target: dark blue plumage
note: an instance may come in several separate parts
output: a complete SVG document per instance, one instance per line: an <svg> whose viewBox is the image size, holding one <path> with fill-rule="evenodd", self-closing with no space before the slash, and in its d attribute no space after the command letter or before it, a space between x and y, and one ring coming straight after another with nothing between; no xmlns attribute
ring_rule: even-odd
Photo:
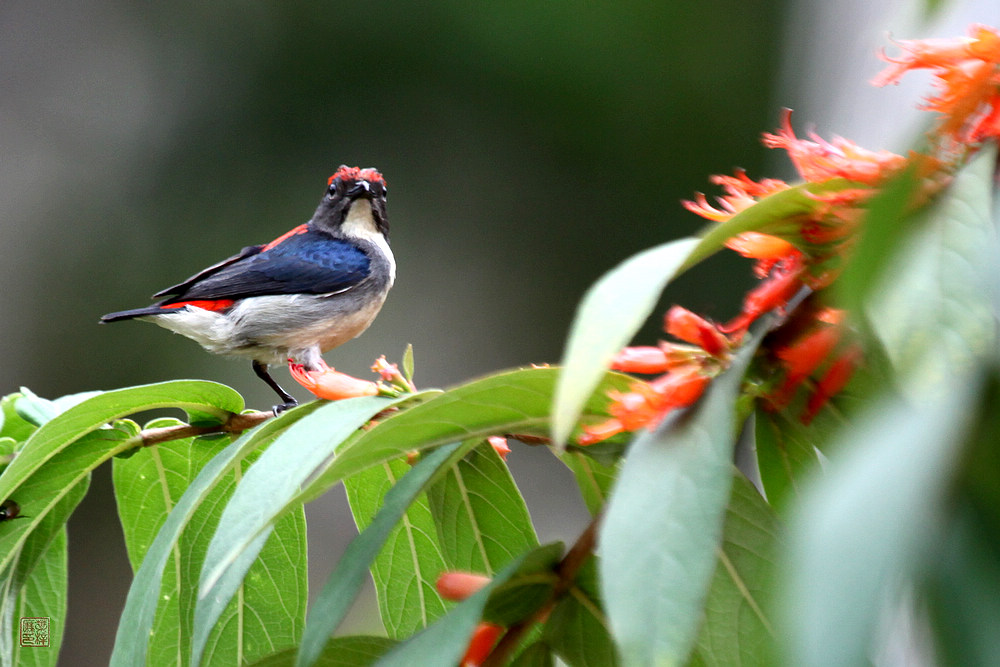
<svg viewBox="0 0 1000 667"><path fill-rule="evenodd" d="M329 180L327 190L309 222L298 226L267 244L246 247L238 253L153 296L161 300L147 307L105 314L101 322L143 318L194 339L210 352L251 358L254 370L283 400L275 411L294 405L296 400L278 386L266 371L269 364L294 361L313 373L326 367L321 354L364 332L379 311L395 278L395 262L387 240L386 183L377 170L343 166Z"/></svg>
<svg viewBox="0 0 1000 667"><path fill-rule="evenodd" d="M263 251L246 249L238 255L174 287L160 292L157 296L170 296L163 304L194 300L236 299L254 296L285 294L328 294L338 292L358 284L369 274L370 259L356 244L344 239L338 239L315 229L308 229L302 233L296 234Z"/></svg>

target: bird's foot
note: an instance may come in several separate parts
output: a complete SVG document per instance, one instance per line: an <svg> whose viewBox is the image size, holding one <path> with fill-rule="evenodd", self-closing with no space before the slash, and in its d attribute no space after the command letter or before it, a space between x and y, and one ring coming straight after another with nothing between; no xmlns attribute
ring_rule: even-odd
<svg viewBox="0 0 1000 667"><path fill-rule="evenodd" d="M287 410L295 407L298 405L298 401L294 399L280 404L274 405L272 408L273 415L276 417Z"/></svg>

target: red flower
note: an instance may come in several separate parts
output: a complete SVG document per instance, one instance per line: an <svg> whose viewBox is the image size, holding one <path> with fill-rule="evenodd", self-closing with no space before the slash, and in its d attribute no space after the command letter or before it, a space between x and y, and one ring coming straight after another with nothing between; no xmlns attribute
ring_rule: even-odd
<svg viewBox="0 0 1000 667"><path fill-rule="evenodd" d="M717 327L706 320L683 307L675 305L668 310L665 319L665 331L683 341L696 345L712 356L716 357L728 351L730 345L729 341Z"/></svg>
<svg viewBox="0 0 1000 667"><path fill-rule="evenodd" d="M725 325L718 328L724 333L743 332L761 315L777 308L783 308L794 295L803 287L804 263L802 254L796 251L776 264L767 280L749 292L745 297L741 314Z"/></svg>
<svg viewBox="0 0 1000 667"><path fill-rule="evenodd" d="M801 418L802 423L809 424L819 411L829 400L846 386L863 357L863 352L859 345L852 345L844 354L837 358L817 383L815 390L810 396L804 413Z"/></svg>
<svg viewBox="0 0 1000 667"><path fill-rule="evenodd" d="M504 631L504 627L488 622L479 622L470 640L467 650L460 663L461 667L477 667L483 663L489 655L497 641Z"/></svg>
<svg viewBox="0 0 1000 667"><path fill-rule="evenodd" d="M644 427L653 428L672 410L691 405L701 396L711 379L710 375L705 375L700 367L693 365L681 370L670 372L649 383L639 382L633 384L630 392L608 392L612 402L608 409L613 418L600 423L585 426L583 435L578 438L578 445L588 445L602 441L624 431L634 431Z"/></svg>

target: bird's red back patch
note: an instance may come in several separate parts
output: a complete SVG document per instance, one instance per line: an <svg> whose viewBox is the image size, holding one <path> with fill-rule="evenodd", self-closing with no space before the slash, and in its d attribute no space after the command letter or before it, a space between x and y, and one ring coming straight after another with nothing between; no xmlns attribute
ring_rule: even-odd
<svg viewBox="0 0 1000 667"><path fill-rule="evenodd" d="M162 305L161 308L166 309L176 309L188 306L196 307L211 311L222 311L227 309L232 306L235 302L234 300L220 299L218 300L196 300L186 301Z"/></svg>

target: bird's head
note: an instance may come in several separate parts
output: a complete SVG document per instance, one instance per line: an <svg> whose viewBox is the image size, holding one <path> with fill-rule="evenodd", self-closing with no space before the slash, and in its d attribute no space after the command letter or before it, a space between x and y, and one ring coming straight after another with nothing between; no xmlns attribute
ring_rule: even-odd
<svg viewBox="0 0 1000 667"><path fill-rule="evenodd" d="M376 169L342 166L329 178L327 190L312 219L313 224L319 229L338 236L369 238L377 234L388 238L389 227L386 210L387 189L385 179Z"/></svg>

